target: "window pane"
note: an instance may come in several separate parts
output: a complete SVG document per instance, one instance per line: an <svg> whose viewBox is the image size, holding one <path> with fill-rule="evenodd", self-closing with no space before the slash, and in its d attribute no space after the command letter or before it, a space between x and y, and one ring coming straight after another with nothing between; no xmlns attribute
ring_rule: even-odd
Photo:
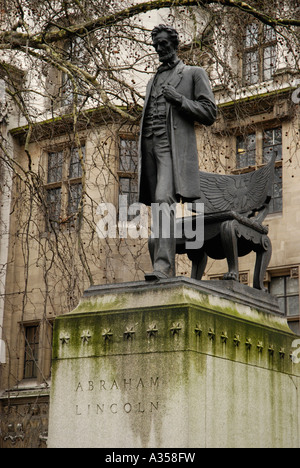
<svg viewBox="0 0 300 468"><path fill-rule="evenodd" d="M298 335L300 334L300 330L299 321L288 321L288 324L290 328L292 331L293 332Z"/></svg>
<svg viewBox="0 0 300 468"><path fill-rule="evenodd" d="M77 148L72 148L71 151L71 158L69 172L69 178L77 178L82 177L82 165L80 159L79 149ZM83 159L85 159L85 146L82 146L81 149Z"/></svg>
<svg viewBox="0 0 300 468"><path fill-rule="evenodd" d="M82 198L82 185L81 183L79 184L73 184L69 186L69 194L67 211L68 221L68 226L73 228L79 226L79 218L77 217L80 203Z"/></svg>
<svg viewBox="0 0 300 468"><path fill-rule="evenodd" d="M74 104L74 99L76 96L78 105L82 105L83 101L86 96L84 89L84 84L81 82L77 83L77 88L75 89L73 83L70 78L67 74L63 73L62 75L61 98L61 106L65 107L69 107Z"/></svg>
<svg viewBox="0 0 300 468"><path fill-rule="evenodd" d="M276 66L276 47L274 46L269 46L271 47L267 47L264 49L263 60L263 77L264 81L270 80L272 77L274 73Z"/></svg>
<svg viewBox="0 0 300 468"><path fill-rule="evenodd" d="M263 161L266 163L270 161L274 153L276 153L276 161L280 161L282 158L282 128L278 128L264 131L263 146Z"/></svg>
<svg viewBox="0 0 300 468"><path fill-rule="evenodd" d="M120 171L127 172L137 172L138 158L138 144L136 140L125 139L121 139L120 144Z"/></svg>
<svg viewBox="0 0 300 468"><path fill-rule="evenodd" d="M68 215L76 214L78 210L80 201L82 196L82 184L73 184L75 185L70 185L69 190L69 196L68 211Z"/></svg>
<svg viewBox="0 0 300 468"><path fill-rule="evenodd" d="M283 194L282 173L282 167L279 167L275 168L274 180L272 196L272 199L270 203L270 208L269 212L271 213L282 212L283 210Z"/></svg>
<svg viewBox="0 0 300 468"><path fill-rule="evenodd" d="M123 195L128 195L128 203L131 204L137 202L138 187L138 183L137 178L127 178L124 177L120 178L120 194Z"/></svg>
<svg viewBox="0 0 300 468"><path fill-rule="evenodd" d="M270 293L278 298L280 310L287 316L299 316L299 280L288 276L282 276L284 277L272 278L270 286Z"/></svg>
<svg viewBox="0 0 300 468"><path fill-rule="evenodd" d="M275 296L284 296L285 292L285 278L283 277L274 277L271 282L270 289L270 293Z"/></svg>
<svg viewBox="0 0 300 468"><path fill-rule="evenodd" d="M268 25L264 25L264 42L271 42L275 41L277 36L275 31L274 28Z"/></svg>
<svg viewBox="0 0 300 468"><path fill-rule="evenodd" d="M69 106L73 103L73 99L74 93L73 84L68 74L64 73L62 75L62 92L61 90L62 96L62 106Z"/></svg>
<svg viewBox="0 0 300 468"><path fill-rule="evenodd" d="M25 337L24 372L24 378L37 378L38 349L39 345L39 326L32 326L30 327L26 327L25 332Z"/></svg>
<svg viewBox="0 0 300 468"><path fill-rule="evenodd" d="M299 314L299 295L295 296L291 296L287 297L287 316L298 316Z"/></svg>
<svg viewBox="0 0 300 468"><path fill-rule="evenodd" d="M60 215L61 203L61 187L57 188L51 189L47 191L47 199L48 211L49 217L55 220L58 220Z"/></svg>
<svg viewBox="0 0 300 468"><path fill-rule="evenodd" d="M254 23L247 25L246 31L245 42L245 47L249 48L257 45L258 43L258 39L259 31L258 24Z"/></svg>
<svg viewBox="0 0 300 468"><path fill-rule="evenodd" d="M280 311L285 315L286 315L286 302L284 297L279 297L278 299L279 307Z"/></svg>
<svg viewBox="0 0 300 468"><path fill-rule="evenodd" d="M269 214L276 213L281 213L283 210L283 202L281 198L277 198L279 199L272 199L269 205Z"/></svg>
<svg viewBox="0 0 300 468"><path fill-rule="evenodd" d="M293 278L287 277L286 282L286 290L288 295L291 294L291 295L296 293L297 294L298 294L299 288L299 282L298 278Z"/></svg>
<svg viewBox="0 0 300 468"><path fill-rule="evenodd" d="M268 163L275 153L276 156L276 161L281 161L282 157L282 128L264 130L263 141L263 163ZM272 195L272 199L270 203L270 213L282 212L283 206L283 202L282 197L283 195L282 190L283 186L282 181L282 167L275 168L273 191Z"/></svg>
<svg viewBox="0 0 300 468"><path fill-rule="evenodd" d="M64 46L65 54L65 59L70 62L78 65L82 66L85 61L85 50L83 38L77 37L71 40L67 41ZM74 83L71 81L70 77L67 73L63 72L62 75L62 86L61 90L62 106L69 106L73 104L75 93ZM78 103L81 104L84 96L78 93L77 95ZM77 79L78 90L76 89L77 93L80 88L80 82L79 84Z"/></svg>
<svg viewBox="0 0 300 468"><path fill-rule="evenodd" d="M137 177L131 178L129 178L121 177L119 181L120 185L120 195L126 195L127 197L127 206L129 206L137 202L138 202L138 184ZM129 220L133 218L135 216L129 216L128 218ZM120 210L121 206L119 206Z"/></svg>
<svg viewBox="0 0 300 468"><path fill-rule="evenodd" d="M259 58L258 51L253 51L249 52L244 53L244 81L248 84L254 84L258 83L259 79Z"/></svg>
<svg viewBox="0 0 300 468"><path fill-rule="evenodd" d="M276 183L274 184L273 193L273 198L274 200L279 198L282 199L282 187L280 183Z"/></svg>
<svg viewBox="0 0 300 468"><path fill-rule="evenodd" d="M130 201L129 199L130 205L137 202L138 200L138 179L136 178L132 178L130 184Z"/></svg>
<svg viewBox="0 0 300 468"><path fill-rule="evenodd" d="M237 138L237 168L242 168L255 165L256 163L256 134L250 134L252 135L242 136Z"/></svg>
<svg viewBox="0 0 300 468"><path fill-rule="evenodd" d="M58 182L62 180L63 155L63 152L52 152L48 154L48 183Z"/></svg>

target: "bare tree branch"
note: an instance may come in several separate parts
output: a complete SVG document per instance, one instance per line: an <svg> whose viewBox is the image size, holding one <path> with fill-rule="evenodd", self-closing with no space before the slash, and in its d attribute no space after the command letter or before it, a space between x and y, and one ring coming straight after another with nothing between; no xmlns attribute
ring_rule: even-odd
<svg viewBox="0 0 300 468"><path fill-rule="evenodd" d="M85 36L90 33L100 29L115 25L140 14L169 7L178 7L207 6L212 4L237 9L242 11L270 26L275 27L285 26L286 27L300 27L300 19L273 17L253 7L248 3L238 0L155 0L153 1L140 3L116 12L110 15L99 17L93 20L63 28L45 33L45 31L34 34L22 33L11 30L0 33L1 48L18 48L21 46L25 46L33 48L42 48L44 43L53 43L77 36ZM27 31L29 30L26 24Z"/></svg>

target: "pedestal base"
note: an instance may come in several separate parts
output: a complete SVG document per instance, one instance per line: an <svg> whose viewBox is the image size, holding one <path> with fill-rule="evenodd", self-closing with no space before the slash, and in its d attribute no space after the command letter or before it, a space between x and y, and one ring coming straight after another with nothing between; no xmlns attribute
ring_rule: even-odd
<svg viewBox="0 0 300 468"><path fill-rule="evenodd" d="M89 288L78 306L72 313L60 317L55 320L49 434L48 447L163 448L233 447L299 447L299 368L298 359L291 359L291 353L297 351L297 337L289 329L286 320L277 314L276 301L270 296L260 293L260 298L249 288L238 285L235 292L228 282L218 284L178 278L153 284L135 283Z"/></svg>

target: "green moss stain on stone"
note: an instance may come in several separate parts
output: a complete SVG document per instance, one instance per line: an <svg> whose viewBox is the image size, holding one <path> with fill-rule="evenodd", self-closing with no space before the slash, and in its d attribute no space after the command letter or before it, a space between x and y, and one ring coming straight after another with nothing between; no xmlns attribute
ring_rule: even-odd
<svg viewBox="0 0 300 468"><path fill-rule="evenodd" d="M122 354L129 355L165 352L190 352L219 356L227 359L275 369L289 373L292 366L290 356L292 344L295 336L285 325L262 316L260 322L256 323L253 316L243 315L237 308L231 307L212 306L208 301L204 301L204 305L193 305L173 304L162 307L149 307L119 311L95 312L83 311L79 314L70 314L56 318L53 343L53 359L69 359L99 357L103 357Z"/></svg>

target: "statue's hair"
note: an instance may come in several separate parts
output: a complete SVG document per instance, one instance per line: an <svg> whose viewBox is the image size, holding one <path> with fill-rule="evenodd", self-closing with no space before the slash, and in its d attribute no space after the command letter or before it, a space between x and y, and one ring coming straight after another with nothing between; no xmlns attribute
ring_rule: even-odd
<svg viewBox="0 0 300 468"><path fill-rule="evenodd" d="M169 26L161 24L159 26L155 27L152 31L152 40L154 40L157 35L162 32L166 32L170 37L170 38L172 41L176 50L178 49L179 45L179 35L177 31L173 28Z"/></svg>

